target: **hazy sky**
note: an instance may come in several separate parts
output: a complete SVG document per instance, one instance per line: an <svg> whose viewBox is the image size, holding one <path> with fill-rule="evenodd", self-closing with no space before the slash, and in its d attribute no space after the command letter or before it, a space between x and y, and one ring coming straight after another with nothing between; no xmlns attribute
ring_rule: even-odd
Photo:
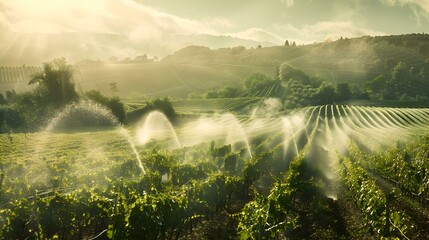
<svg viewBox="0 0 429 240"><path fill-rule="evenodd" d="M271 0L267 1L257 0L221 0L213 1L189 0L174 1L168 0L137 0L141 3L178 16L199 21L212 21L215 29L222 33L228 33L239 36L258 39L265 36L260 31L269 32L281 39L290 38L300 40L305 42L322 41L329 37L335 38L341 35L350 37L364 35L395 34L429 31L429 0Z"/></svg>
<svg viewBox="0 0 429 240"><path fill-rule="evenodd" d="M277 44L283 43L285 39L293 40L299 43L309 43L326 40L327 38L352 37L368 35L399 34L429 31L429 0L264 0L218 0L214 1L192 0L0 0L0 24L13 31L26 33L37 32L57 33L62 32L91 32L120 34L128 37L131 42L152 41L156 43L165 39L173 39L177 35L192 35L197 34L224 35L260 41L267 41Z"/></svg>

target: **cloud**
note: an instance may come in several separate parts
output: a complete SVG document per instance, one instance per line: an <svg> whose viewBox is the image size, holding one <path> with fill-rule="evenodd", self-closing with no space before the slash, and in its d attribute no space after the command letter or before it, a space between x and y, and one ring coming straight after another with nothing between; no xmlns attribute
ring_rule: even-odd
<svg viewBox="0 0 429 240"><path fill-rule="evenodd" d="M361 27L356 26L353 22L349 21L323 21L310 25L306 24L299 28L292 26L294 25L288 24L284 25L280 24L275 24L274 27L277 31L282 33L285 37L285 39L294 40L300 43L310 43L316 41L323 41L329 38L336 39L340 38L341 36L349 38L362 36L365 35L385 35L385 33L368 29Z"/></svg>
<svg viewBox="0 0 429 240"><path fill-rule="evenodd" d="M234 33L230 33L226 34L225 35L238 38L251 40L261 42L270 42L280 44L284 42L283 38L280 36L274 33L258 28L249 28L249 29L242 31Z"/></svg>
<svg viewBox="0 0 429 240"><path fill-rule="evenodd" d="M0 14L0 20L13 31L26 33L33 32L53 33L66 32L77 32L108 33L119 34L129 36L133 39L159 39L166 35L177 34L189 35L192 34L218 34L211 26L217 24L227 24L218 19L210 24L180 17L140 4L132 0L42 0L37 1L29 0L15 0L13 1L4 1L1 6L3 14Z"/></svg>
<svg viewBox="0 0 429 240"><path fill-rule="evenodd" d="M288 8L293 6L294 4L294 0L281 0L281 1L284 5L285 3Z"/></svg>
<svg viewBox="0 0 429 240"><path fill-rule="evenodd" d="M429 0L379 0L382 2L388 5L393 6L409 6L415 15L418 23L420 24L420 18L423 17L427 19L428 22L429 20Z"/></svg>
<svg viewBox="0 0 429 240"><path fill-rule="evenodd" d="M199 21L174 15L158 9L141 4L133 0L27 0L0 0L0 52L0 56L17 54L22 57L32 49L36 50L38 56L53 54L55 53L72 59L95 58L101 59L113 55L130 57L144 53L154 56L164 56L192 43L194 36L203 35L217 36L221 35L215 28L227 29L233 25L227 20L220 18L207 18ZM13 38L17 36L37 37L37 40L28 41L22 38L18 41ZM10 31L23 34L13 34L2 38L3 32ZM71 41L63 36L72 36L75 40ZM65 35L59 33L77 33L72 35ZM47 54L47 48L52 54Z"/></svg>
<svg viewBox="0 0 429 240"><path fill-rule="evenodd" d="M207 18L203 20L204 25L211 27L220 28L218 27L225 28L230 28L234 26L228 19L222 18L218 18L218 17L216 18Z"/></svg>

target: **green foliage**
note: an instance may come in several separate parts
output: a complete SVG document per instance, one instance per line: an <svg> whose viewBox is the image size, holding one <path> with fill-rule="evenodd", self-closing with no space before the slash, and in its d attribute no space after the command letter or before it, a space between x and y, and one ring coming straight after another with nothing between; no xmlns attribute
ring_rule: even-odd
<svg viewBox="0 0 429 240"><path fill-rule="evenodd" d="M17 96L16 104L15 102L14 107L24 120L19 128L23 129L27 131L33 131L37 130L42 126L46 125L49 119L53 117L57 107L53 105L46 102L44 97L36 92L25 92Z"/></svg>
<svg viewBox="0 0 429 240"><path fill-rule="evenodd" d="M427 68L423 67L408 66L403 62L396 62L392 60L387 64L389 65L384 73L371 80L368 80L365 84L367 92L368 91L372 98L379 99L385 99L390 100L394 99L399 100L409 100L426 101L429 97L427 93L429 89L429 83L426 78L429 72Z"/></svg>
<svg viewBox="0 0 429 240"><path fill-rule="evenodd" d="M226 86L222 88L218 91L218 97L225 98L232 98L239 97L241 94L241 89L237 87L230 86Z"/></svg>
<svg viewBox="0 0 429 240"><path fill-rule="evenodd" d="M255 97L275 97L280 98L283 94L284 90L282 86L280 81L273 79L261 73L254 73L249 76L242 82L242 86L238 87L226 86L217 91L211 90L205 93L203 97L207 99L220 98L227 98L248 97L250 96Z"/></svg>
<svg viewBox="0 0 429 240"><path fill-rule="evenodd" d="M173 166L171 170L172 174L172 180L173 184L181 186L182 185L187 183L192 180L198 180L205 179L210 172L206 171L203 170L201 166L195 166L188 164L183 164L185 165L181 165L177 166L177 165Z"/></svg>
<svg viewBox="0 0 429 240"><path fill-rule="evenodd" d="M166 239L185 238L196 235L201 236L203 231L211 228L214 221L233 218L232 228L237 228L231 238L252 239L305 239L309 238L326 239L340 239L349 237L337 229L342 218L338 217L337 201L327 197L322 191L324 177L314 165L312 153L314 137L320 131L318 117L306 145L289 165L284 159L283 133L259 136L249 141L252 146L258 146L258 152L251 160L245 160L243 172L238 166L241 160L238 153L234 152L229 145L216 147L214 142L167 153L156 148L138 148L147 172L142 176L125 138L116 131L103 131L80 133L52 134L42 141L38 138L39 134L16 134L13 145L1 137L0 171L6 176L0 199L0 236L7 239L39 238L90 239L100 234L100 238L129 239L138 238ZM427 196L427 142L420 142L414 145L400 146L377 155L369 155L362 152L356 146L349 149L349 155L340 162L340 176L375 237L402 237L400 231L408 234L413 232L407 215L392 208L387 209L389 199L376 185L367 168L377 171L398 181L403 188L415 191L421 196ZM30 157L44 164L27 172ZM35 149L48 146L45 151L21 148L29 142L35 143ZM215 158L221 159L223 167L216 164ZM162 176L167 173L171 178L166 180ZM47 171L37 172L41 168Z"/></svg>
<svg viewBox="0 0 429 240"><path fill-rule="evenodd" d="M11 104L15 102L17 95L17 94L14 89L10 90L7 90L6 93L6 99L5 99L8 104Z"/></svg>
<svg viewBox="0 0 429 240"><path fill-rule="evenodd" d="M91 91L84 93L85 97L96 103L98 103L107 108L111 111L114 116L116 116L119 121L119 122L124 123L126 118L126 114L125 110L124 105L118 97L114 97L110 98L103 96L100 91L95 90L91 90Z"/></svg>
<svg viewBox="0 0 429 240"><path fill-rule="evenodd" d="M284 63L280 66L279 73L279 79L282 81L286 82L292 79L298 80L299 81L306 85L309 84L310 79L309 76L302 71L295 68L289 64L288 63Z"/></svg>
<svg viewBox="0 0 429 240"><path fill-rule="evenodd" d="M270 84L269 84L271 80L268 76L258 73L254 73L256 74L253 74L244 80L243 85L244 89L250 94L256 94L263 89L267 88Z"/></svg>
<svg viewBox="0 0 429 240"><path fill-rule="evenodd" d="M331 104L338 100L339 98L335 89L333 85L332 87L332 84L326 83L322 83L318 89L317 90L316 95L315 97L318 104Z"/></svg>
<svg viewBox="0 0 429 240"><path fill-rule="evenodd" d="M429 163L425 160L428 154L429 144L425 143L415 143L407 145L405 148L397 148L393 147L381 153L368 156L361 161L365 166L378 172L381 176L397 185L402 191L406 195L419 200L429 199Z"/></svg>
<svg viewBox="0 0 429 240"><path fill-rule="evenodd" d="M161 112L164 113L167 118L173 123L176 119L177 115L175 110L172 105L171 101L167 98L159 98L148 102L147 101L145 106L128 113L127 118L127 123L134 122L141 119L141 117L150 112L156 110Z"/></svg>
<svg viewBox="0 0 429 240"><path fill-rule="evenodd" d="M317 89L307 85L304 85L298 81L294 80L292 80L287 83L286 88L285 107L291 109L309 105L312 105Z"/></svg>
<svg viewBox="0 0 429 240"><path fill-rule="evenodd" d="M237 164L238 158L239 157L235 154L230 154L226 156L225 159L224 167L225 171L230 172L232 173L236 171Z"/></svg>
<svg viewBox="0 0 429 240"><path fill-rule="evenodd" d="M112 97L107 104L107 107L111 110L112 114L118 118L119 122L124 123L126 118L126 113L124 107L124 105L121 100L117 97Z"/></svg>
<svg viewBox="0 0 429 240"><path fill-rule="evenodd" d="M65 58L55 59L50 62L44 63L43 72L35 73L29 83L30 84L37 84L37 87L31 92L26 92L18 95L13 91L9 91L6 93L6 97L9 103L14 103L14 108L18 113L23 121L16 121L20 125L14 126L16 130L35 130L45 124L52 117L56 110L63 108L66 105L78 101L79 97L75 90L75 86L73 80L73 67L65 62Z"/></svg>
<svg viewBox="0 0 429 240"><path fill-rule="evenodd" d="M169 173L171 168L173 165L174 161L172 157L166 154L159 152L157 153L151 154L145 162L147 167L151 169L160 173L161 175Z"/></svg>
<svg viewBox="0 0 429 240"><path fill-rule="evenodd" d="M353 97L352 94L350 87L348 83L340 83L342 84L337 84L336 89L337 95L338 93L338 100L341 101L349 100Z"/></svg>
<svg viewBox="0 0 429 240"><path fill-rule="evenodd" d="M0 105L3 105L8 103L6 99L2 93L0 93Z"/></svg>
<svg viewBox="0 0 429 240"><path fill-rule="evenodd" d="M285 179L275 183L267 197L257 195L254 200L245 205L239 218L238 231L241 239L266 239L285 238L285 231L290 231L295 227L299 218L301 218L301 204L310 206L312 213L320 211L319 206L313 206L307 205L315 199L321 200L325 198L318 192L315 180L311 178L309 172L313 171L309 165L305 162L304 155L300 155L292 161L289 171L285 175Z"/></svg>
<svg viewBox="0 0 429 240"><path fill-rule="evenodd" d="M238 87L230 86L226 86L216 91L214 90L207 91L207 92L203 94L203 97L207 99L220 98L233 98L240 97L242 94L242 90Z"/></svg>
<svg viewBox="0 0 429 240"><path fill-rule="evenodd" d="M368 173L359 165L365 162L366 155L357 148L356 145L352 145L349 149L350 155L340 160L340 176L348 189L367 222L368 226L378 235L381 237L402 237L402 234L406 233L407 226L406 226L405 221L407 218L404 213L389 209L386 196L376 185L375 180L372 180ZM394 222L394 226L390 225ZM397 232L399 228L401 232Z"/></svg>
<svg viewBox="0 0 429 240"><path fill-rule="evenodd" d="M55 59L50 62L47 62L42 65L44 65L43 72L38 73L34 74L33 78L29 82L29 84L38 84L36 91L40 93L45 99L49 103L53 104L57 106L63 106L78 99L78 95L75 90L73 79L73 67L67 64L64 58Z"/></svg>
<svg viewBox="0 0 429 240"><path fill-rule="evenodd" d="M22 115L17 111L15 109L9 108L0 108L0 133L4 133L8 132L12 130L19 130L23 128L24 125L25 127L25 122Z"/></svg>

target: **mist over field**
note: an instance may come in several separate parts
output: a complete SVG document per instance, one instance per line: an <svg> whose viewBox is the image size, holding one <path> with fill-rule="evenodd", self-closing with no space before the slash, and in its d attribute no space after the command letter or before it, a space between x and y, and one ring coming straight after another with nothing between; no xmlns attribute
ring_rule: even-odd
<svg viewBox="0 0 429 240"><path fill-rule="evenodd" d="M429 0L273 0L267 1L247 0L206 2L194 0L171 1L165 0L0 0L0 239L353 239L429 239L429 201L429 34Z"/></svg>

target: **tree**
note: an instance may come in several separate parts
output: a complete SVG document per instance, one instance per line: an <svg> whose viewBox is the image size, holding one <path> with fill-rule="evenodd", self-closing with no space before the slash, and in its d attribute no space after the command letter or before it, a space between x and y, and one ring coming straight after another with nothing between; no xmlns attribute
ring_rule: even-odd
<svg viewBox="0 0 429 240"><path fill-rule="evenodd" d="M219 97L228 98L234 98L239 96L241 91L240 90L238 87L230 86L225 86L225 87L219 90L218 93Z"/></svg>
<svg viewBox="0 0 429 240"><path fill-rule="evenodd" d="M24 128L25 126L24 120L20 113L14 109L10 108L0 108L0 133L5 133L12 129L15 129Z"/></svg>
<svg viewBox="0 0 429 240"><path fill-rule="evenodd" d="M284 46L290 46L289 42L290 41L286 40Z"/></svg>
<svg viewBox="0 0 429 240"><path fill-rule="evenodd" d="M92 91L85 92L84 95L86 97L92 101L106 106L109 100L109 98L102 95L100 91L96 90L90 90Z"/></svg>
<svg viewBox="0 0 429 240"><path fill-rule="evenodd" d="M265 89L271 80L269 77L263 74L259 73L253 73L252 75L247 78L244 82L244 88L247 93L253 95Z"/></svg>
<svg viewBox="0 0 429 240"><path fill-rule="evenodd" d="M99 91L95 90L92 90L85 93L85 96L92 101L93 101L102 105L109 109L114 116L116 116L119 121L119 122L124 123L126 116L125 109L123 104L118 97L109 98L102 95Z"/></svg>
<svg viewBox="0 0 429 240"><path fill-rule="evenodd" d="M387 77L383 75L380 75L378 76L372 80L366 82L365 85L365 86L367 90L370 94L376 94L380 93L383 89L385 89L387 82Z"/></svg>
<svg viewBox="0 0 429 240"><path fill-rule="evenodd" d="M7 102L5 98L1 92L0 94L0 105L6 104Z"/></svg>
<svg viewBox="0 0 429 240"><path fill-rule="evenodd" d="M46 105L41 95L35 94L38 92L25 92L18 95L15 103L14 107L22 116L25 120L25 126L26 130L35 131L33 130L38 130L39 127L46 125L47 121L54 115L56 108L52 105Z"/></svg>
<svg viewBox="0 0 429 240"><path fill-rule="evenodd" d="M14 89L6 91L6 99L7 103L11 104L14 103L17 95Z"/></svg>
<svg viewBox="0 0 429 240"><path fill-rule="evenodd" d="M146 106L143 107L128 113L127 116L127 122L134 122L138 120L143 116L151 111L157 110L165 114L165 115L169 120L169 121L173 122L177 119L177 115L169 99L167 98L162 98L164 99L159 98L152 101L147 102Z"/></svg>
<svg viewBox="0 0 429 240"><path fill-rule="evenodd" d="M426 75L424 76L429 76L429 58L427 58L424 62L422 66L422 70L421 74Z"/></svg>
<svg viewBox="0 0 429 240"><path fill-rule="evenodd" d="M339 101L343 101L351 99L352 95L349 84L347 83L341 83L336 85L336 91L338 95L338 99Z"/></svg>
<svg viewBox="0 0 429 240"><path fill-rule="evenodd" d="M217 91L213 90L211 90L207 92L204 94L205 99L206 98L207 99L218 98L218 94Z"/></svg>
<svg viewBox="0 0 429 240"><path fill-rule="evenodd" d="M124 123L126 116L126 114L124 106L120 99L117 97L113 97L115 98L111 98L107 104L107 107L111 110L112 114L116 116L118 118L119 122Z"/></svg>
<svg viewBox="0 0 429 240"><path fill-rule="evenodd" d="M388 86L391 93L394 94L394 98L399 98L402 94L403 93L407 93L411 87L412 83L409 82L410 78L409 73L409 69L406 65L406 64L402 62L398 62L394 68L392 69L391 78L389 82L388 80Z"/></svg>
<svg viewBox="0 0 429 240"><path fill-rule="evenodd" d="M335 89L331 84L324 82L323 82L319 88L317 90L316 96L316 100L318 103L319 104L330 104L334 102L338 99L338 97L335 91Z"/></svg>
<svg viewBox="0 0 429 240"><path fill-rule="evenodd" d="M112 94L113 95L114 95L119 92L118 86L117 88L118 83L114 82L113 82L109 84L110 90Z"/></svg>
<svg viewBox="0 0 429 240"><path fill-rule="evenodd" d="M75 85L73 81L73 75L74 71L72 66L68 64L64 58L59 58L43 64L44 66L43 72L41 72L34 74L32 79L29 81L29 85L34 84L38 84L36 91L40 92L40 93L45 99L47 103L53 104L59 107L74 101L78 100L78 95L75 89Z"/></svg>
<svg viewBox="0 0 429 240"><path fill-rule="evenodd" d="M296 45L295 41L293 41L292 46L295 47Z"/></svg>
<svg viewBox="0 0 429 240"><path fill-rule="evenodd" d="M290 80L291 79L297 80L303 83L304 84L310 84L310 77L302 71L295 68L289 64L288 63L284 63L280 66L279 73L279 79L286 82Z"/></svg>

